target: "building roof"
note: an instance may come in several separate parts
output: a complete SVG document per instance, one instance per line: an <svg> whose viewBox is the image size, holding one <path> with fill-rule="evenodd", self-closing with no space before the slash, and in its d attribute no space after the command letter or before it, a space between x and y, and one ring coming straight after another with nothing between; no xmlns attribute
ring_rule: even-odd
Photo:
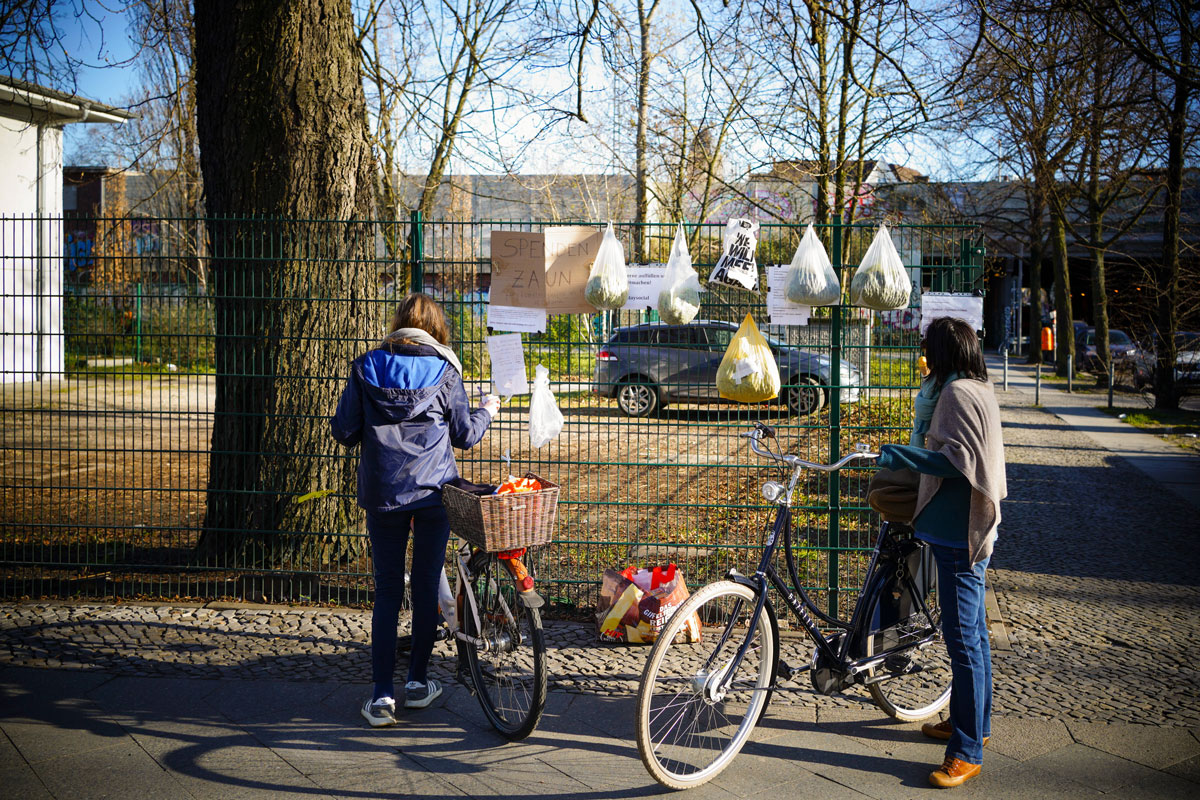
<svg viewBox="0 0 1200 800"><path fill-rule="evenodd" d="M793 159L773 162L768 172L752 174L751 179L766 180L772 179L792 182L813 180L819 174L833 174L837 166L831 161L822 171L820 161L808 159ZM928 177L913 168L872 159L861 161L863 179L867 180L878 167L881 172L891 171L897 182L916 183L928 181ZM860 162L850 161L846 163L847 170L855 170Z"/></svg>
<svg viewBox="0 0 1200 800"><path fill-rule="evenodd" d="M51 124L62 124L84 122L120 123L135 117L130 112L75 95L48 88L19 79L0 75L0 116L27 121L36 121Z"/></svg>

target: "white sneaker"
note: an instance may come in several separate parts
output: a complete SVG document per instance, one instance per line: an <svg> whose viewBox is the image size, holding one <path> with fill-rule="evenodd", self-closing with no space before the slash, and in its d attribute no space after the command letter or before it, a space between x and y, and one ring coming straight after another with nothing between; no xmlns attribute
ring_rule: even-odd
<svg viewBox="0 0 1200 800"><path fill-rule="evenodd" d="M406 691L405 708L424 708L428 706L442 694L442 688L436 680L430 679L425 683L410 681L406 683Z"/></svg>
<svg viewBox="0 0 1200 800"><path fill-rule="evenodd" d="M395 725L397 721L395 714L395 700L391 697L384 697L373 700L368 699L364 704L361 710L362 715L372 727L381 727Z"/></svg>

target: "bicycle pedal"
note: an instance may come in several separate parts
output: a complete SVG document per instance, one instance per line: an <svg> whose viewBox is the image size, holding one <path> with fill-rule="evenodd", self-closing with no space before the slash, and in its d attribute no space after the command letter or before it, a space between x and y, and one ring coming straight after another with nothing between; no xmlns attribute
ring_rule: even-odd
<svg viewBox="0 0 1200 800"><path fill-rule="evenodd" d="M778 663L778 668L777 677L778 681L786 681L791 680L797 676L810 670L809 664L797 669L781 659Z"/></svg>

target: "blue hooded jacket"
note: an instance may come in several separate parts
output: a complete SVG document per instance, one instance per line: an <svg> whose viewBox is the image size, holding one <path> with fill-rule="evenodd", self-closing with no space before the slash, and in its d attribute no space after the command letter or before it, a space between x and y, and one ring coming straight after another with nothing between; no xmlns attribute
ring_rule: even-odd
<svg viewBox="0 0 1200 800"><path fill-rule="evenodd" d="M459 476L451 447L467 449L479 443L491 422L491 415L483 408L471 409L460 374L431 347L420 345L395 345L390 349L372 350L354 361L351 374L330 424L332 436L346 447L361 443L358 471L358 504L367 511L379 512L441 504L441 485Z"/></svg>

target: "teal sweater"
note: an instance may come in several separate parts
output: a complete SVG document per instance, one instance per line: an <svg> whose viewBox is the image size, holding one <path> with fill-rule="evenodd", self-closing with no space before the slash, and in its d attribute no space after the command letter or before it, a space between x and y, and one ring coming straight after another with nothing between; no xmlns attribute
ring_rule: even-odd
<svg viewBox="0 0 1200 800"><path fill-rule="evenodd" d="M919 538L948 547L967 548L967 531L972 489L970 483L950 462L943 454L920 447L884 444L877 463L880 468L894 470L904 468L943 479L940 487L912 524Z"/></svg>

